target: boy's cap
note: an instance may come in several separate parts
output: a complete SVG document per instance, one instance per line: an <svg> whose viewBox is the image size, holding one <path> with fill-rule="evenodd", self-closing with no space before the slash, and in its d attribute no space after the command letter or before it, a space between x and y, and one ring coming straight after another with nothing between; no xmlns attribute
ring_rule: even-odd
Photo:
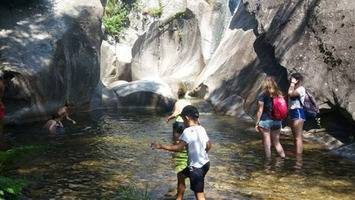
<svg viewBox="0 0 355 200"><path fill-rule="evenodd" d="M184 107L180 115L183 117L188 116L194 118L199 118L199 113L196 107L195 107L191 105L188 105Z"/></svg>

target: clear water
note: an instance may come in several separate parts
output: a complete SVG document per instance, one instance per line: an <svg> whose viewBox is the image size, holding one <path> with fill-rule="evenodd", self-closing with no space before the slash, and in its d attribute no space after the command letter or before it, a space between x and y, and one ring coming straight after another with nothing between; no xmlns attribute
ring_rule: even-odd
<svg viewBox="0 0 355 200"><path fill-rule="evenodd" d="M12 144L16 146L28 144L49 144L48 149L31 160L28 164L17 167L6 172L9 175L26 178L31 184L25 189L25 198L40 199L111 199L120 185L135 185L143 191L147 190L152 199L173 199L172 194L176 184L176 178L171 153L150 148L150 143L154 141L169 143L171 139L171 124L164 121L165 114L110 109L94 113L77 113L73 118L77 119L78 125L66 124L66 134L61 136L48 137L38 130L39 126L23 127L13 127L10 131L13 135ZM252 123L233 118L205 112L201 114L201 123L206 129L214 145L210 153L211 167L206 179L206 193L207 199L355 199L355 163L330 156L318 145L306 143L305 148L304 160L302 169L294 169L295 160L292 156L283 161L275 159L269 164L264 163L261 136L254 132ZM293 141L284 135L281 141L287 152L293 152ZM193 193L188 189L185 195L186 199L193 199Z"/></svg>

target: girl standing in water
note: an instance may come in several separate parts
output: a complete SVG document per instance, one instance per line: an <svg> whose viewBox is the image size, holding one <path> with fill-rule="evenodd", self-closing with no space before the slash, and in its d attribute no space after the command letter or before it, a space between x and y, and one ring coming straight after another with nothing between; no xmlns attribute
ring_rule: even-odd
<svg viewBox="0 0 355 200"><path fill-rule="evenodd" d="M300 73L293 73L292 75L291 73L290 86L288 90L288 93L290 100L289 102L290 108L289 114L291 122L290 123L291 129L294 137L296 149L296 157L297 161L296 166L300 168L302 165L303 142L303 138L302 134L303 130L303 126L305 121L305 115L303 107L304 102L306 94L306 90L305 89L302 85L303 77Z"/></svg>
<svg viewBox="0 0 355 200"><path fill-rule="evenodd" d="M255 129L258 132L262 133L262 138L266 159L269 161L271 158L271 146L273 145L281 158L285 158L285 154L282 146L279 140L281 127L282 125L281 120L276 120L272 119L271 114L272 110L273 102L272 98L277 97L282 97L282 93L278 87L275 81L272 77L266 77L262 84L262 92L257 98L258 103L257 104L256 122Z"/></svg>

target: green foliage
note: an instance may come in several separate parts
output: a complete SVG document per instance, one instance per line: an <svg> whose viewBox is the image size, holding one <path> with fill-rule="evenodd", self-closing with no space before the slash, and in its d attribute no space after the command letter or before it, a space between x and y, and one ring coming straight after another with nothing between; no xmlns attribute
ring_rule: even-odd
<svg viewBox="0 0 355 200"><path fill-rule="evenodd" d="M128 23L129 6L114 0L108 0L108 1L105 8L105 12L103 18L103 25L104 23L106 33L107 33L118 38L123 29Z"/></svg>
<svg viewBox="0 0 355 200"><path fill-rule="evenodd" d="M117 200L121 199L130 200L152 200L152 198L150 198L148 193L147 190L143 191L142 191L135 185L132 184L128 186L123 186L119 187L117 192L116 193L114 198L112 199L117 199Z"/></svg>
<svg viewBox="0 0 355 200"><path fill-rule="evenodd" d="M12 149L5 151L0 151L0 172L5 165L8 166L25 162L26 160L25 158L31 159L31 155L32 156L36 153L44 149L46 147L44 146L36 145L38 146L32 145L28 145L30 146L24 146L17 148Z"/></svg>
<svg viewBox="0 0 355 200"><path fill-rule="evenodd" d="M10 168L14 165L16 164L18 165L23 163L27 160L32 159L35 154L45 149L46 146L36 145L38 146L32 145L28 145L30 146L25 146L8 150L6 151L0 151L0 173L2 172L5 167L5 166ZM27 185L27 181L20 179L18 180L7 177L0 176L0 200L5 199L16 199L20 197L22 189Z"/></svg>
<svg viewBox="0 0 355 200"><path fill-rule="evenodd" d="M155 7L157 8L152 8L148 10L148 14L153 17L161 17L163 11L162 7Z"/></svg>
<svg viewBox="0 0 355 200"><path fill-rule="evenodd" d="M214 3L214 0L206 0L207 3L211 5Z"/></svg>
<svg viewBox="0 0 355 200"><path fill-rule="evenodd" d="M153 8L151 8L147 11L150 16L155 17L161 17L163 12L163 8L161 0L159 2L159 7Z"/></svg>
<svg viewBox="0 0 355 200"><path fill-rule="evenodd" d="M25 180L21 179L16 180L11 178L0 176L0 199L17 199L21 196L21 192L23 188L24 187L28 184Z"/></svg>

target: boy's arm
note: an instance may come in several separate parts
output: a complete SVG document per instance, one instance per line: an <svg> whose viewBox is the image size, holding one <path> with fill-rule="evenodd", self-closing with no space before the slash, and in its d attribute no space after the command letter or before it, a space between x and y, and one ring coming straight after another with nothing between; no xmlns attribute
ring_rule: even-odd
<svg viewBox="0 0 355 200"><path fill-rule="evenodd" d="M150 145L154 148L159 149L163 149L165 150L178 152L184 150L184 147L188 144L184 141L182 140L179 140L179 143L175 144L163 144L153 143Z"/></svg>
<svg viewBox="0 0 355 200"><path fill-rule="evenodd" d="M212 142L210 141L209 140L206 144L206 150L205 148L206 152L210 152L209 151L212 147Z"/></svg>
<svg viewBox="0 0 355 200"><path fill-rule="evenodd" d="M70 121L74 124L76 124L76 121L75 121L68 116L70 115L66 115L66 119Z"/></svg>
<svg viewBox="0 0 355 200"><path fill-rule="evenodd" d="M170 115L166 118L166 122L168 122L172 119L176 118L177 115L181 113L178 113L176 103L175 103L173 111L171 114L172 115Z"/></svg>

